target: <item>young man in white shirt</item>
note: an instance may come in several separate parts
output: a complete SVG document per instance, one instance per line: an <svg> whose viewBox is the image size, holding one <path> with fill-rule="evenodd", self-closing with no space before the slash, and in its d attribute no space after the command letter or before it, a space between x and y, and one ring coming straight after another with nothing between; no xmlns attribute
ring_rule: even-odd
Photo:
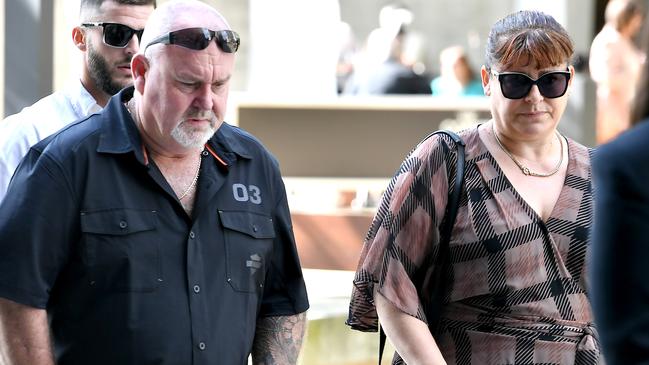
<svg viewBox="0 0 649 365"><path fill-rule="evenodd" d="M31 146L72 122L96 112L106 105L110 97L126 86L132 84L130 61L139 48L139 42L145 23L156 4L156 0L80 0L80 23L72 30L72 39L76 47L82 52L83 58L80 80L70 85L64 90L49 95L0 122L0 202L2 201L14 171Z"/></svg>

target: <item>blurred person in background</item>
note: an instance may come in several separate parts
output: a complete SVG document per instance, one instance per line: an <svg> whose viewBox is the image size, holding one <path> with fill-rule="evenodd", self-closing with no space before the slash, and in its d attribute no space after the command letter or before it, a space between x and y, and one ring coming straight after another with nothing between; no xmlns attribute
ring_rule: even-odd
<svg viewBox="0 0 649 365"><path fill-rule="evenodd" d="M339 49L338 52L338 58L336 68L336 75L337 93L341 95L349 78L352 74L354 70L354 63L358 52L356 42L356 38L350 25L346 22L340 21L336 29L336 33L338 40Z"/></svg>
<svg viewBox="0 0 649 365"><path fill-rule="evenodd" d="M379 28L373 30L368 37L363 55L359 57L359 62L354 65L354 70L346 84L343 94L360 95L407 94L431 94L429 79L424 75L417 58L421 52L421 42L416 35L408 29L413 19L413 14L408 8L400 4L391 4L382 8L379 15Z"/></svg>
<svg viewBox="0 0 649 365"><path fill-rule="evenodd" d="M536 11L522 11L511 14L495 23L487 40L485 65L481 68L482 85L491 105L492 120L459 132L465 144L465 172L457 216L450 237L441 237L440 227L446 219L448 195L456 176L457 146L447 135L435 135L419 144L405 160L387 188L364 245L355 278L347 323L357 330L376 331L379 321L396 350L393 364L472 364L476 365L529 364L603 364L587 292L584 263L588 245L588 230L592 217L590 149L560 134L557 129L567 104L574 70L570 63L575 48L565 29L552 16ZM441 304L439 312L430 312L437 302ZM441 247L439 242L448 238L449 246Z"/></svg>
<svg viewBox="0 0 649 365"><path fill-rule="evenodd" d="M138 51L140 38L146 21L156 4L156 0L80 0L80 23L72 29L72 41L82 54L81 72L80 79L69 84L65 89L47 96L16 114L7 117L0 124L0 202L4 198L10 180L20 161L27 153L30 147L73 121L99 111L108 101L110 97L126 86L132 84L130 65L131 58Z"/></svg>
<svg viewBox="0 0 649 365"><path fill-rule="evenodd" d="M481 80L473 70L470 64L465 51L462 46L451 46L443 49L440 53L440 75L431 81L431 88L433 96L484 96L484 93Z"/></svg>
<svg viewBox="0 0 649 365"><path fill-rule="evenodd" d="M647 264L649 257L649 179L649 64L644 63L631 117L633 128L598 148L594 156L593 171L595 191L595 216L592 234L592 262L589 270L594 313L601 336L601 340L608 365L634 365L649 364L649 279L649 268ZM649 52L649 29L646 25L642 33L643 52ZM644 17L649 15L649 8Z"/></svg>
<svg viewBox="0 0 649 365"><path fill-rule="evenodd" d="M596 111L596 140L598 144L608 141L629 127L632 102L645 55L635 46L633 38L641 28L643 21L643 14L640 4L633 0L610 0L606 6L605 15L605 25L592 42L589 59L590 73L597 86Z"/></svg>

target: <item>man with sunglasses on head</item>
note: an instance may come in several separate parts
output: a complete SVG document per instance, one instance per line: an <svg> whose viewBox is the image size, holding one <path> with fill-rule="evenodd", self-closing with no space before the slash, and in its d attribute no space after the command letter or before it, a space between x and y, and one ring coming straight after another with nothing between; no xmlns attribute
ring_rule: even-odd
<svg viewBox="0 0 649 365"><path fill-rule="evenodd" d="M254 364L295 364L304 334L308 301L294 239L286 194L276 159L253 136L223 121L239 38L216 9L196 0L168 1L151 14L142 37L142 46L131 62L134 84L113 96L103 110L69 126L32 147L17 170L0 211L0 355L13 360L11 364L50 365L54 359L58 365L170 364L179 365L246 364L251 353Z"/></svg>
<svg viewBox="0 0 649 365"><path fill-rule="evenodd" d="M73 121L99 111L108 101L110 97L126 86L132 84L130 61L133 55L138 51L140 38L146 21L156 4L156 0L80 0L80 17L81 23L72 30L72 40L83 56L80 79L67 86L64 90L56 92L0 122L0 202L4 198L10 180L17 166L30 147Z"/></svg>

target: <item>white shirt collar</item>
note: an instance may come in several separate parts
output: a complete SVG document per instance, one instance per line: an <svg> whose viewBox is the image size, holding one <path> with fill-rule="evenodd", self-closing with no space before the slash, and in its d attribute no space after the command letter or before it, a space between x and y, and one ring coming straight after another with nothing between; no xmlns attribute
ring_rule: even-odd
<svg viewBox="0 0 649 365"><path fill-rule="evenodd" d="M62 91L68 98L71 102L72 107L79 118L98 112L103 108L101 107L83 85L79 79L76 82L69 85Z"/></svg>

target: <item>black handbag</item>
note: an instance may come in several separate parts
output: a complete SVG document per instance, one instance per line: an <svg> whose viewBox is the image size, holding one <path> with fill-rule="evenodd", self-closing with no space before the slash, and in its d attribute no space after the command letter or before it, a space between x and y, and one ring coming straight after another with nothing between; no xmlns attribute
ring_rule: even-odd
<svg viewBox="0 0 649 365"><path fill-rule="evenodd" d="M422 142L436 134L445 134L451 137L456 145L457 151L456 176L453 189L449 194L445 215L445 219L440 230L441 236L437 262L441 264L438 269L434 271L434 276L433 281L438 289L436 293L443 293L443 285L442 277L444 270L444 266L447 260L449 253L449 244L452 231L458 211L462 186L464 182L465 156L465 142L455 133L448 130L439 130L428 135ZM429 328L433 329L437 327L439 320L439 316L443 303L443 299L442 295L436 295L426 312ZM386 336L381 326L379 324L379 365L381 365L382 357L385 346Z"/></svg>

